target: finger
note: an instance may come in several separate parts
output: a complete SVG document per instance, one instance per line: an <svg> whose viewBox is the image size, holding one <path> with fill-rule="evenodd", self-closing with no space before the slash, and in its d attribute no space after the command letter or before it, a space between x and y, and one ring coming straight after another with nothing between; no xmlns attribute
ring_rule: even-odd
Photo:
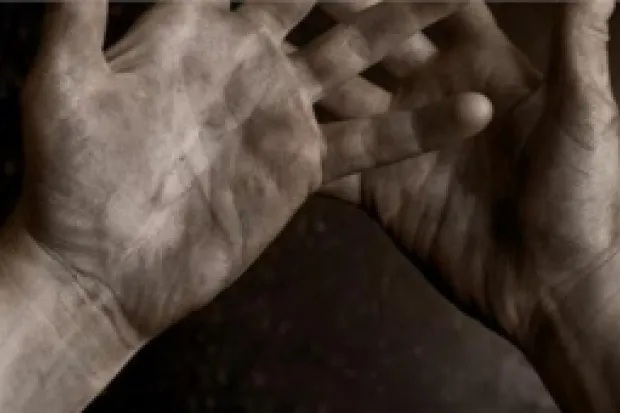
<svg viewBox="0 0 620 413"><path fill-rule="evenodd" d="M321 104L340 117L347 118L371 116L387 112L392 104L394 95L361 78L353 78L336 90L326 95ZM391 73L401 77L409 75L415 68L419 68L435 55L436 50L433 44L421 33L416 33L388 54L382 62ZM359 2L329 3L322 4L322 8L333 17L342 22L351 20L355 14L377 3L377 0L367 0Z"/></svg>
<svg viewBox="0 0 620 413"><path fill-rule="evenodd" d="M351 117L370 116L386 112L388 109L392 98L391 94L360 76L356 76L324 98L320 103L324 108L329 109L331 113L344 118ZM354 8L359 6L366 2L370 4L377 0L365 0L355 3L343 3L344 8L350 6ZM287 51L287 54L291 54L298 50L295 46L285 42L284 47ZM337 7L339 3L329 4Z"/></svg>
<svg viewBox="0 0 620 413"><path fill-rule="evenodd" d="M279 44L295 26L307 15L314 5L315 0L297 0L290 2L285 2L261 0L250 0L245 2L240 11L251 20L259 27L267 31Z"/></svg>
<svg viewBox="0 0 620 413"><path fill-rule="evenodd" d="M391 94L377 86L360 76L357 76L352 78L336 90L332 92L321 101L322 106L328 109L334 114L343 118L351 117L370 116L386 112L390 105L392 98ZM298 50L296 47L288 42L284 42L283 47L287 54L291 54Z"/></svg>
<svg viewBox="0 0 620 413"><path fill-rule="evenodd" d="M359 204L361 201L361 174L352 174L328 183L320 188L319 192L324 195L336 198L355 204Z"/></svg>
<svg viewBox="0 0 620 413"><path fill-rule="evenodd" d="M359 0L354 2L344 2L322 3L321 8L333 17L337 18L341 22L350 21L354 15L378 4L382 0Z"/></svg>
<svg viewBox="0 0 620 413"><path fill-rule="evenodd" d="M415 34L399 46L384 59L385 66L391 73L403 78L409 76L413 71L418 70L434 58L437 54L437 49L430 39L420 32Z"/></svg>
<svg viewBox="0 0 620 413"><path fill-rule="evenodd" d="M340 117L345 118L371 116L387 112L393 100L393 95L377 86L363 79L356 78L349 81L334 91L326 95L321 104ZM390 73L402 78L410 75L413 70L422 66L430 60L436 53L436 47L420 32L406 40L385 56L382 62ZM355 14L378 3L378 0L366 0L357 2L325 3L320 6L330 15L340 22L348 22L355 18Z"/></svg>
<svg viewBox="0 0 620 413"><path fill-rule="evenodd" d="M41 56L51 68L73 73L81 73L86 66L90 68L93 64L105 64L102 51L107 19L108 0L93 0L85 1L63 0L62 1L49 4L44 23L41 50Z"/></svg>
<svg viewBox="0 0 620 413"><path fill-rule="evenodd" d="M293 59L300 71L300 76L311 97L321 96L325 91L339 84L378 61L393 48L420 30L453 12L459 5L454 2L437 4L419 3L382 3L363 11L356 16L354 23L348 24L340 24L314 41L309 46L293 55Z"/></svg>
<svg viewBox="0 0 620 413"><path fill-rule="evenodd" d="M452 15L438 22L431 29L430 34L433 41L443 49L447 49L465 43L484 43L495 42L505 40L505 36L498 26L490 10L483 0L469 0L468 4Z"/></svg>
<svg viewBox="0 0 620 413"><path fill-rule="evenodd" d="M497 115L514 109L515 102L520 101L533 92L540 82L540 74L530 66L528 61L515 50L508 45L507 48L490 48L480 47L457 49L444 53L440 53L426 65L418 70L402 82L398 92L393 100L391 108L396 110L400 107L419 107L443 97L469 90L484 94L494 102L494 108Z"/></svg>
<svg viewBox="0 0 620 413"><path fill-rule="evenodd" d="M571 118L583 118L575 116L578 109L589 112L596 111L605 107L615 107L612 93L608 55L608 45L609 33L608 22L614 7L614 0L591 0L574 2L565 5L559 24L556 40L559 44L554 48L556 52L551 64L549 77L551 84L551 95L557 97L557 103L566 110L566 114ZM598 122L611 119L597 119ZM598 115L603 115L601 110ZM609 112L607 116L613 115Z"/></svg>
<svg viewBox="0 0 620 413"><path fill-rule="evenodd" d="M174 2L161 1L157 3L139 18L121 40L111 47L105 54L111 68L116 72L129 72L146 67L152 68L164 72L178 67L178 54L173 51L185 50L191 42L195 40L196 33L208 26L212 20L220 19L230 12L225 8L220 0L205 3L203 2L181 0Z"/></svg>
<svg viewBox="0 0 620 413"><path fill-rule="evenodd" d="M370 116L386 112L389 108L393 96L388 92L360 76L357 76L352 78L343 85L325 97L320 103L334 114L343 118L351 117ZM293 45L284 41L283 48L289 53L293 53L298 49Z"/></svg>
<svg viewBox="0 0 620 413"><path fill-rule="evenodd" d="M467 93L441 103L427 106L413 112L395 112L371 118L334 123L322 126L327 148L323 160L323 181L327 182L351 173L403 160L427 152L437 150L456 140L473 136L482 130L490 121L492 114L492 106L487 98L479 94Z"/></svg>
<svg viewBox="0 0 620 413"><path fill-rule="evenodd" d="M400 44L386 56L382 62L389 71L399 77L406 77L414 70L420 67L427 62L436 54L436 49L433 44L423 33L419 32L414 35ZM330 15L340 22L350 21L356 14L365 9L379 2L376 0L365 0L358 2L330 3L322 4L322 8Z"/></svg>
<svg viewBox="0 0 620 413"><path fill-rule="evenodd" d="M391 107L392 110L401 110L404 108L421 108L433 102L439 101L444 97L467 90L472 90L479 91L476 84L472 82L468 82L470 79L468 66L462 66L459 71L450 70L452 58L448 55L440 55L437 59L432 62L426 67L414 72L411 76L401 83L401 87L394 96Z"/></svg>
<svg viewBox="0 0 620 413"><path fill-rule="evenodd" d="M382 114L389 110L393 97L393 95L363 78L358 76L348 81L333 92L330 93L319 103L334 114L342 118L364 117Z"/></svg>

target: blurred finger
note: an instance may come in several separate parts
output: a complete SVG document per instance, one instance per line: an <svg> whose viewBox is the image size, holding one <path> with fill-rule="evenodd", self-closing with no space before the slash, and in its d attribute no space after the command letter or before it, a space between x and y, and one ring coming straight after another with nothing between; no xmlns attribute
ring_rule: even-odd
<svg viewBox="0 0 620 413"><path fill-rule="evenodd" d="M319 192L324 195L333 197L355 204L359 204L361 201L361 174L357 173L358 174L352 174L328 183L322 187Z"/></svg>
<svg viewBox="0 0 620 413"><path fill-rule="evenodd" d="M489 123L492 115L492 106L487 98L478 94L468 93L440 103L427 106L412 112L395 112L371 118L347 121L324 125L323 132L327 147L323 161L323 178L325 182L359 171L399 161L427 152L437 150L455 141L476 135Z"/></svg>
<svg viewBox="0 0 620 413"><path fill-rule="evenodd" d="M383 89L360 76L357 76L352 78L339 88L331 92L320 102L324 108L329 109L332 114L345 118L350 117L369 116L386 112L392 99L392 95ZM283 48L289 54L294 53L298 50L296 46L284 41Z"/></svg>
<svg viewBox="0 0 620 413"><path fill-rule="evenodd" d="M321 103L332 112L343 118L349 118L363 116L371 116L387 112L393 100L393 95L387 91L363 79L355 78L325 96ZM389 72L397 76L403 78L411 74L413 70L420 67L429 61L436 54L436 49L430 40L422 33L418 32L400 44L386 55L382 62ZM348 22L354 19L356 14L378 3L380 0L365 0L357 2L327 3L321 4L322 8L330 15L340 22Z"/></svg>
<svg viewBox="0 0 620 413"><path fill-rule="evenodd" d="M419 3L382 3L365 10L357 15L353 23L339 25L318 38L307 47L293 54L293 58L300 70L300 75L312 97L322 96L325 91L361 72L379 60L397 45L422 29L453 12L459 5L455 2L435 4Z"/></svg>
<svg viewBox="0 0 620 413"><path fill-rule="evenodd" d="M401 77L405 77L425 63L436 53L436 49L433 43L422 33L420 32L415 34L400 44L386 55L382 62L391 73ZM366 0L357 2L329 3L322 4L321 7L330 15L341 22L347 22L352 20L356 14L373 5L379 2L377 0Z"/></svg>
<svg viewBox="0 0 620 413"><path fill-rule="evenodd" d="M356 13L362 12L364 10L374 6L381 2L381 0L359 0L357 1L351 1L327 3L321 4L321 8L333 17L337 18L341 22L350 21Z"/></svg>
<svg viewBox="0 0 620 413"><path fill-rule="evenodd" d="M250 0L245 2L240 11L260 27L269 32L272 37L278 42L281 42L294 27L307 15L314 5L315 0L297 0L289 2L262 0Z"/></svg>
<svg viewBox="0 0 620 413"><path fill-rule="evenodd" d="M392 110L399 110L403 108L417 108L442 99L443 97L469 90L484 93L492 99L494 98L485 91L479 81L481 73L472 65L466 64L468 58L459 54L440 54L431 62L424 67L412 73L402 84L400 89L393 99Z"/></svg>
<svg viewBox="0 0 620 413"><path fill-rule="evenodd" d="M328 109L334 114L342 118L348 118L372 116L385 113L389 110L393 98L392 94L377 86L360 76L358 76L348 81L334 91L326 95L324 99L320 101L321 105Z"/></svg>
<svg viewBox="0 0 620 413"><path fill-rule="evenodd" d="M356 76L351 79L334 91L330 92L320 103L333 114L343 118L352 117L369 116L384 113L388 110L393 96L383 89L360 76ZM293 53L298 49L293 45L285 41L283 48L289 53Z"/></svg>
<svg viewBox="0 0 620 413"><path fill-rule="evenodd" d="M439 53L433 60L423 67L415 71L402 83L397 95L394 99L392 109L403 107L411 108L425 105L442 97L469 90L484 94L493 101L495 112L501 114L514 109L515 102L520 101L533 92L540 83L541 76L517 50L508 43L505 47L487 48L475 46L452 50L445 53Z"/></svg>
<svg viewBox="0 0 620 413"><path fill-rule="evenodd" d="M433 43L421 32L415 34L400 45L385 58L383 63L390 72L402 78L409 76L413 71L418 69L429 62L433 58L437 55L437 49Z"/></svg>

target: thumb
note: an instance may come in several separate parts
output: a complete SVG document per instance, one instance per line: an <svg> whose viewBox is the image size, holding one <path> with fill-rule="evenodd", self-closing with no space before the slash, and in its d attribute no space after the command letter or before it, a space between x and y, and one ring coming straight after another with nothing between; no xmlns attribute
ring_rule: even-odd
<svg viewBox="0 0 620 413"><path fill-rule="evenodd" d="M492 104L483 94L467 93L445 101L408 112L393 112L375 117L334 123L323 126L323 134L326 142L323 160L323 184L351 173L395 162L440 149L453 142L476 135L490 122L492 115Z"/></svg>
<svg viewBox="0 0 620 413"><path fill-rule="evenodd" d="M578 0L564 5L557 29L555 55L552 61L549 75L551 99L557 105L563 121L577 120L582 121L584 115L600 124L610 120L599 118L600 112L594 120L591 112L599 112L604 108L615 108L611 86L608 53L608 45L609 35L608 22L615 5L615 0Z"/></svg>

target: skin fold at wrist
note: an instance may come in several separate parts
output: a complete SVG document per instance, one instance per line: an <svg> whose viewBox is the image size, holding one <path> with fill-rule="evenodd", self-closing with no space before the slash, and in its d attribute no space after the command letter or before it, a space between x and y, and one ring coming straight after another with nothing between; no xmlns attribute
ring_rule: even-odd
<svg viewBox="0 0 620 413"><path fill-rule="evenodd" d="M583 412L588 411L604 413L620 411L620 395L616 392L620 381L620 335L616 333L620 328L620 287L617 280L620 269L619 254L611 253L604 263L592 268L586 273L573 274L563 288L541 288L539 308L532 318L529 334L522 348L563 412Z"/></svg>
<svg viewBox="0 0 620 413"><path fill-rule="evenodd" d="M0 330L5 338L0 344L0 411L38 412L43 411L79 411L105 387L144 342L130 327L120 312L111 293L100 285L71 273L44 251L13 217L1 232L0 240Z"/></svg>

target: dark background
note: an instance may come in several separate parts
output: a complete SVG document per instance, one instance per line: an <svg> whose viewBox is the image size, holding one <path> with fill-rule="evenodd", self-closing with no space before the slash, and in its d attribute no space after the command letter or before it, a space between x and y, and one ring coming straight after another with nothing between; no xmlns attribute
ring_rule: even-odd
<svg viewBox="0 0 620 413"><path fill-rule="evenodd" d="M395 248L378 227L356 208L328 199L314 196L255 265L239 281L207 307L160 336L140 352L86 412L91 413L124 412L319 413L344 412L513 413L558 413L554 404L522 356L508 344L462 314L437 294ZM21 83L36 50L43 7L37 4L1 4L0 16L0 218L9 213L18 194L21 172L20 127L18 96ZM551 13L554 6L539 4L503 4L492 6L501 25L541 69L546 65ZM108 43L119 37L146 6L142 4L115 4L111 6ZM613 24L612 37L620 37L620 24ZM619 60L612 41L612 62Z"/></svg>

